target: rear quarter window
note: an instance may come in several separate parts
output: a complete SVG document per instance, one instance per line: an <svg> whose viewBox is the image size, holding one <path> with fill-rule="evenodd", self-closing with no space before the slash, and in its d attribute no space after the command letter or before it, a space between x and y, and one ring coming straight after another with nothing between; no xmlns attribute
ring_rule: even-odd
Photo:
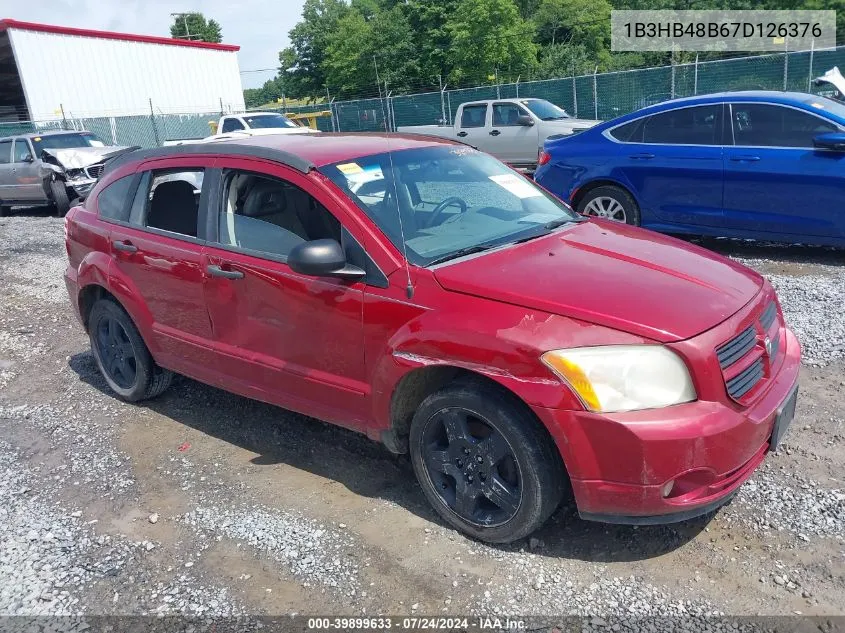
<svg viewBox="0 0 845 633"><path fill-rule="evenodd" d="M130 192L134 175L130 175L119 179L110 184L101 191L97 197L97 207L99 216L104 219L114 220L124 222L129 222L130 206Z"/></svg>
<svg viewBox="0 0 845 633"><path fill-rule="evenodd" d="M642 142L643 119L639 119L619 126L610 131L609 132L610 136L621 142Z"/></svg>

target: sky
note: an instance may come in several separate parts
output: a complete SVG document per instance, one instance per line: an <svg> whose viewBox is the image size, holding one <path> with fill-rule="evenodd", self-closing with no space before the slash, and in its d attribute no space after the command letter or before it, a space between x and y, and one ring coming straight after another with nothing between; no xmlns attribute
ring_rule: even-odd
<svg viewBox="0 0 845 633"><path fill-rule="evenodd" d="M19 0L0 0L0 17L80 28L86 28L169 37L169 28L173 19L171 13L194 11L202 12L209 19L213 18L221 24L224 43L242 46L238 54L243 88L259 87L275 75L275 70L260 72L244 72L259 69L274 69L278 64L278 52L288 45L288 32L299 20L304 0L53 0L37 0L26 2Z"/></svg>

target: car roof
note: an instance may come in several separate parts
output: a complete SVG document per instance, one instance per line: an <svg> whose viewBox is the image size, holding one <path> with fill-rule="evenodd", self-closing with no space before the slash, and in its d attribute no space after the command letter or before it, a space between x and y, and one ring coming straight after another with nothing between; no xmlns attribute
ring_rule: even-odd
<svg viewBox="0 0 845 633"><path fill-rule="evenodd" d="M805 103L809 100L820 98L810 93L779 91L753 90L746 91L734 91L713 93L672 99L644 107L630 114L644 114L648 112L658 112L666 109L670 109L685 105L692 105L722 102L753 101L761 101L786 104Z"/></svg>
<svg viewBox="0 0 845 633"><path fill-rule="evenodd" d="M176 157L185 155L200 154L259 157L283 163L303 172L328 164L344 161L350 161L367 156L394 151L440 146L462 145L459 143L438 137L412 134L358 133L321 133L317 134L278 134L248 137L207 143L198 143L157 148L128 153L108 162L110 169L126 162L135 162L152 158Z"/></svg>
<svg viewBox="0 0 845 633"><path fill-rule="evenodd" d="M28 138L28 139L60 135L73 134L93 134L92 132L85 130L47 130L40 132L30 132L6 136L1 138L0 141L4 141L19 138Z"/></svg>

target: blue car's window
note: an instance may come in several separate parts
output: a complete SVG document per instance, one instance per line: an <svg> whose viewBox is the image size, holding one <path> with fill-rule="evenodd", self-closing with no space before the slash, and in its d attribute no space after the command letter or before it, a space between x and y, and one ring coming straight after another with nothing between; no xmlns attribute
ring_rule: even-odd
<svg viewBox="0 0 845 633"><path fill-rule="evenodd" d="M715 104L692 107L681 108L652 115L645 120L642 130L642 143L668 144L703 145L717 145L721 143L721 116L722 108L721 104Z"/></svg>
<svg viewBox="0 0 845 633"><path fill-rule="evenodd" d="M610 131L610 135L617 140L623 142L642 142L642 127L645 119L638 119L617 127Z"/></svg>
<svg viewBox="0 0 845 633"><path fill-rule="evenodd" d="M492 157L465 146L442 146L405 150L369 156L320 168L384 233L411 263L423 266L452 257L469 249L481 250L543 235L566 223L577 221L578 217L573 211L529 180L516 173Z"/></svg>
<svg viewBox="0 0 845 633"><path fill-rule="evenodd" d="M736 103L731 105L734 139L735 145L761 147L813 147L813 137L819 134L838 130L836 125L819 117L793 108L761 103Z"/></svg>

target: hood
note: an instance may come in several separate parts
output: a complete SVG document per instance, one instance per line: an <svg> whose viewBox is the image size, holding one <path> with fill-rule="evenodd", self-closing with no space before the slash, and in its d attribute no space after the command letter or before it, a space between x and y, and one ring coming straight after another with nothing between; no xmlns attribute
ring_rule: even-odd
<svg viewBox="0 0 845 633"><path fill-rule="evenodd" d="M755 272L719 255L665 236L617 223L591 220L560 230L545 237L441 266L434 270L435 277L445 289L518 305L605 326L662 342L683 340L712 328L737 312L758 293L763 283L762 277Z"/></svg>
<svg viewBox="0 0 845 633"><path fill-rule="evenodd" d="M43 149L42 153L52 158L65 169L79 169L103 162L120 154L136 149L136 147L122 146L104 146L102 147L87 147L56 149Z"/></svg>
<svg viewBox="0 0 845 633"><path fill-rule="evenodd" d="M602 122L598 120L593 120L573 118L548 121L542 121L541 124L543 128L553 133L559 130L561 132L567 132L574 129L582 130L587 129Z"/></svg>

